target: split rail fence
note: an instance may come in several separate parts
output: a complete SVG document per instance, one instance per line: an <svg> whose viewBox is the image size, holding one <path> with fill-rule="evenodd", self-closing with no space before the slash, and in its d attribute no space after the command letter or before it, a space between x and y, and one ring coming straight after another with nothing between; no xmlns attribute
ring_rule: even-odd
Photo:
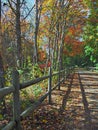
<svg viewBox="0 0 98 130"><path fill-rule="evenodd" d="M52 71L50 67L49 74L49 75L39 78L29 81L25 83L20 83L19 78L19 74L17 70L14 70L13 73L12 77L13 85L10 87L5 87L0 89L0 99L1 99L7 95L13 93L13 120L8 123L2 130L21 130L21 125L20 120L29 115L29 113L34 111L48 96L48 100L50 104L51 102L51 92L57 88L57 86L59 90L60 88L61 81L62 83L73 70L73 67L71 67L66 69L65 69L55 73L52 73ZM37 100L39 101L34 102L31 106L21 113L20 112L20 91L25 88L30 87L30 86L38 83L44 80L45 80L48 79L48 91L42 96ZM58 83L54 86L52 88L52 80L53 76L55 76L58 75Z"/></svg>

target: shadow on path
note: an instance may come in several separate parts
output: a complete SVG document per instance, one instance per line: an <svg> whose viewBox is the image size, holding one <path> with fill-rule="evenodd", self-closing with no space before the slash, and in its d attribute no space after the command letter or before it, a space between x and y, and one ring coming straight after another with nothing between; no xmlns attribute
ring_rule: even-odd
<svg viewBox="0 0 98 130"><path fill-rule="evenodd" d="M86 125L87 129L89 127L90 130L98 130L98 73L88 72L87 73L83 72L79 72L78 74L80 86L82 95L82 100L84 105L85 117L85 123L87 119L88 123Z"/></svg>
<svg viewBox="0 0 98 130"><path fill-rule="evenodd" d="M80 86L82 96L83 106L84 104L85 116L85 120L86 124L85 128L88 130L92 130L92 126L91 123L92 125L91 118L90 111L88 107L89 105L86 98L85 91L82 84L79 72L78 74Z"/></svg>
<svg viewBox="0 0 98 130"><path fill-rule="evenodd" d="M62 106L60 108L59 112L61 113L65 110L69 96L69 95L71 91L72 84L73 82L74 75L75 74L71 75L70 79L71 78L70 84L68 85L68 89L66 93L66 95L64 95L62 102Z"/></svg>

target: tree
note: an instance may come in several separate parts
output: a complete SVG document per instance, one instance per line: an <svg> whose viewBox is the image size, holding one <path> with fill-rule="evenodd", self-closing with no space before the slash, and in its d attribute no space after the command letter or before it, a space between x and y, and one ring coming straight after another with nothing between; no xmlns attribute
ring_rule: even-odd
<svg viewBox="0 0 98 130"><path fill-rule="evenodd" d="M19 1L16 1L9 0L8 3L2 4L4 5L3 9L4 15L2 16L2 20L4 24L2 25L3 35L3 48L5 53L4 54L5 58L4 63L10 65L8 66L13 67L17 66L22 68L23 66L27 64L28 54L31 58L29 59L32 59L33 55L33 47L34 43L32 39L32 38L34 35L34 27L32 22L32 28L31 26L31 22L28 21L31 19L29 15L34 8L34 5L32 8L28 8L27 3L26 4L25 0L20 0L20 4L19 6ZM13 61L11 60L12 58L13 56ZM17 7L20 6L20 8ZM16 3L18 2L18 4ZM29 48L30 50L29 52ZM26 19L27 18L29 19Z"/></svg>
<svg viewBox="0 0 98 130"><path fill-rule="evenodd" d="M65 46L70 46L70 42L69 44L66 40L65 42L65 37L69 35L70 32L70 38L69 36L72 45L74 49L78 46L78 49L82 47L80 44L81 43L82 45L82 42L79 42L80 37L81 39L80 33L82 33L82 27L84 26L85 22L86 11L86 7L83 3L83 1L74 1L70 0L64 1L63 0L61 1L55 0L57 1L48 0L50 1L45 0L43 3L42 13L41 17L41 21L39 31L39 37L41 37L41 39L40 41L45 44L40 44L43 45L48 43L49 52L50 56L48 57L51 57L51 61L53 66L58 66L57 61L61 64L60 66L63 66L63 63L65 56L63 55L66 55L62 53L64 49L64 48L69 49ZM41 40L43 39L43 36L45 40ZM76 40L76 45L75 43ZM70 51L69 53L71 53ZM68 53L68 50L67 51ZM79 52L78 53L79 55Z"/></svg>
<svg viewBox="0 0 98 130"><path fill-rule="evenodd" d="M20 9L21 5L20 0L16 0L16 2L14 2L10 0L8 0L9 6L12 10L16 18L16 27L15 25L16 29L16 35L17 49L17 61L19 62L19 66L21 66L22 53L21 40L21 32L20 19ZM13 6L14 4L15 8ZM23 1L22 0L22 2L23 2Z"/></svg>
<svg viewBox="0 0 98 130"><path fill-rule="evenodd" d="M83 36L85 44L85 53L86 59L88 59L91 65L96 65L94 64L98 63L98 57L97 59L98 55L98 38L97 40L98 34L98 21L97 23L98 17L98 8L97 10L98 6L98 1L96 0L93 1L93 0L92 1L88 0L86 0L86 3L89 9L89 11L87 23L84 29L84 34Z"/></svg>
<svg viewBox="0 0 98 130"><path fill-rule="evenodd" d="M4 68L3 64L2 51L2 30L1 17L1 0L0 1L0 88L4 88ZM5 100L4 99L0 99L0 113L3 113L4 114L6 108L5 105Z"/></svg>
<svg viewBox="0 0 98 130"><path fill-rule="evenodd" d="M19 66L21 66L21 64L25 64L22 62L27 62L27 59L31 59L29 60L34 63L40 63L39 58L41 54L39 51L41 49L45 52L46 56L46 59L44 59L44 62L48 63L49 62L46 62L51 60L51 64L54 68L58 68L58 63L60 63L60 68L63 68L65 60L65 55L68 56L75 56L78 52L78 55L80 51L82 46L80 44L79 39L81 38L82 28L84 26L86 13L85 9L85 5L83 5L83 1L78 0L78 2L75 0L60 0L62 1L56 0L39 0L41 1L36 0L34 5L33 5L32 9L34 9L33 12L32 18L33 20L29 22L30 18L30 10L27 14L22 11L26 9L25 6L26 5L25 0L15 0L17 1L8 0L10 9L7 10L5 14L7 15L2 19L7 22L5 22L4 21L3 32L4 39L3 37L4 43L6 38L6 44L4 44L4 48L6 53L6 57L8 55L10 58L6 60L7 61L9 60L11 63L11 59L14 54L15 60L15 65L12 66L16 66L18 60L19 62ZM28 38L32 36L32 41ZM47 45L47 49L45 51L45 49L46 44ZM65 51L70 54L66 55ZM79 51L75 51L78 47ZM68 36L69 37L69 41L67 41Z"/></svg>

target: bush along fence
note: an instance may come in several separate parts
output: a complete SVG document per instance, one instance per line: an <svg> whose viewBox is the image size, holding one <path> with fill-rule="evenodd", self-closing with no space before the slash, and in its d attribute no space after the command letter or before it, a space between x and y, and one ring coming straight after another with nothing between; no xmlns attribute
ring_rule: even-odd
<svg viewBox="0 0 98 130"><path fill-rule="evenodd" d="M13 120L8 123L2 130L21 130L21 127L20 120L29 115L29 113L34 111L44 100L45 99L48 97L49 105L51 102L51 92L58 87L59 90L60 88L61 81L62 83L73 70L73 67L68 68L55 73L52 73L52 70L50 66L49 71L49 75L41 77L42 78L38 78L25 83L20 83L19 80L19 74L17 70L14 70L12 76L13 82L13 86L9 87L5 87L0 89L0 99L1 99L5 96L9 94L13 93ZM24 111L21 114L20 111L20 91L25 88L29 87L34 84L36 84L44 80L45 80L48 79L48 91L35 102L28 108ZM54 86L52 88L52 80L53 76L55 76L58 75L58 83Z"/></svg>

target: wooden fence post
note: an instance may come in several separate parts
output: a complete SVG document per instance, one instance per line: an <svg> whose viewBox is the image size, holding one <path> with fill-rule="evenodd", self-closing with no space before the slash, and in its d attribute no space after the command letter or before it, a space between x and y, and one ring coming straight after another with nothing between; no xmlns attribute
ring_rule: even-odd
<svg viewBox="0 0 98 130"><path fill-rule="evenodd" d="M4 96L1 100L0 98L0 113L4 114L6 111L6 107L5 100ZM4 88L4 76L0 74L0 89L3 88Z"/></svg>
<svg viewBox="0 0 98 130"><path fill-rule="evenodd" d="M63 74L64 78L64 83L66 79L66 69L65 69Z"/></svg>
<svg viewBox="0 0 98 130"><path fill-rule="evenodd" d="M21 130L20 119L20 95L19 91L20 89L19 78L19 74L17 70L14 70L12 76L13 82L13 86L15 89L15 90L13 94L13 119L16 123L15 130Z"/></svg>
<svg viewBox="0 0 98 130"><path fill-rule="evenodd" d="M67 66L66 71L66 80L69 76L69 68Z"/></svg>
<svg viewBox="0 0 98 130"><path fill-rule="evenodd" d="M49 74L48 87L49 96L48 99L50 105L51 103L51 93L52 81L52 70L50 66L49 70Z"/></svg>
<svg viewBox="0 0 98 130"><path fill-rule="evenodd" d="M58 80L58 84L59 82L58 86L58 90L60 90L60 78L61 76L60 71L60 67L59 65L59 69Z"/></svg>

